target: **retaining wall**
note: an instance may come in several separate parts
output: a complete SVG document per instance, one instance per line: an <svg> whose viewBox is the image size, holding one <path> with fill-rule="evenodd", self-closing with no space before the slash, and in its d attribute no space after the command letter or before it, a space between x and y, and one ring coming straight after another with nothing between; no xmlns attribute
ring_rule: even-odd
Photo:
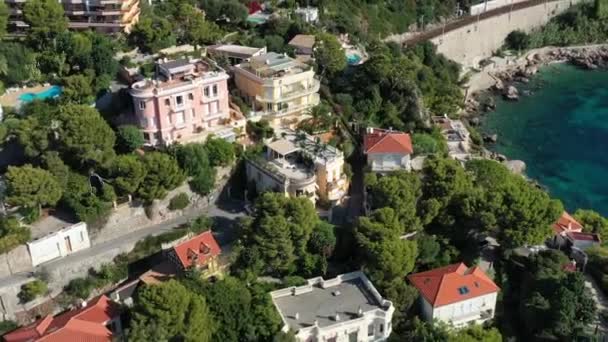
<svg viewBox="0 0 608 342"><path fill-rule="evenodd" d="M447 32L430 40L437 46L438 52L466 67L476 67L480 61L493 55L504 43L505 38L514 30L522 30L528 32L547 23L550 19L564 12L572 6L586 0L558 0L537 5L494 16Z"/></svg>

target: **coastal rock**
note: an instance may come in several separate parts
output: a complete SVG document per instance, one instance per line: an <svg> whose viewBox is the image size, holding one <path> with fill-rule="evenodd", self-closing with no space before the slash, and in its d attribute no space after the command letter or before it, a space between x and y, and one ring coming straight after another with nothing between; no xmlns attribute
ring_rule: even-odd
<svg viewBox="0 0 608 342"><path fill-rule="evenodd" d="M487 134L483 134L483 141L487 143L496 143L498 139L498 135L496 134L490 134L492 135Z"/></svg>
<svg viewBox="0 0 608 342"><path fill-rule="evenodd" d="M515 78L515 81L526 84L530 82L530 79L526 77L522 76L520 76Z"/></svg>
<svg viewBox="0 0 608 342"><path fill-rule="evenodd" d="M496 153L495 155L495 159L500 162L504 162L507 161L507 157L504 155Z"/></svg>
<svg viewBox="0 0 608 342"><path fill-rule="evenodd" d="M497 91L503 91L505 87L504 84L501 79L497 79L496 83L494 84L493 89ZM501 76L500 76L501 78L503 77Z"/></svg>
<svg viewBox="0 0 608 342"><path fill-rule="evenodd" d="M519 91L514 86L510 86L506 88L503 94L504 97L509 100L515 101L519 99Z"/></svg>
<svg viewBox="0 0 608 342"><path fill-rule="evenodd" d="M477 117L473 117L468 120L470 125L473 126L479 126L480 124L480 119Z"/></svg>
<svg viewBox="0 0 608 342"><path fill-rule="evenodd" d="M509 161L503 161L502 163L513 173L521 175L525 172L526 168L526 163L520 160L511 160Z"/></svg>

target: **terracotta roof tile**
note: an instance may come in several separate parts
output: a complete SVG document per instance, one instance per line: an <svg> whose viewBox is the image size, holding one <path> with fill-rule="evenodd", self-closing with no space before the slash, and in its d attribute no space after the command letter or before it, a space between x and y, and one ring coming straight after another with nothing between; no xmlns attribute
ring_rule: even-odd
<svg viewBox="0 0 608 342"><path fill-rule="evenodd" d="M112 341L112 333L109 329L105 327L105 323L111 320L119 315L119 309L118 304L112 302L105 296L101 296L94 299L85 307L78 309L69 311L54 317L48 316L27 326L18 329L12 332L7 333L3 337L6 342L63 342L67 341L74 342L108 342Z"/></svg>
<svg viewBox="0 0 608 342"><path fill-rule="evenodd" d="M575 232L571 231L566 233L571 239L581 241L593 241L600 242L600 237L598 234L592 233Z"/></svg>
<svg viewBox="0 0 608 342"><path fill-rule="evenodd" d="M499 287L478 267L469 268L463 263L459 263L428 271L410 275L408 278L413 285L419 290L421 294L433 307L437 307L446 305L492 293L499 291Z"/></svg>
<svg viewBox="0 0 608 342"><path fill-rule="evenodd" d="M364 151L366 154L373 153L388 153L411 154L413 153L413 149L410 135L406 133L391 130L373 129L373 132L366 133L364 137Z"/></svg>
<svg viewBox="0 0 608 342"><path fill-rule="evenodd" d="M217 256L221 253L221 249L210 231L206 231L174 247L175 252L180 262L185 269L191 266L195 263L199 265L204 265L209 258Z"/></svg>
<svg viewBox="0 0 608 342"><path fill-rule="evenodd" d="M560 234L566 231L570 231L581 232L584 227L577 221L571 215L564 211L561 216L553 225L553 229L556 234Z"/></svg>

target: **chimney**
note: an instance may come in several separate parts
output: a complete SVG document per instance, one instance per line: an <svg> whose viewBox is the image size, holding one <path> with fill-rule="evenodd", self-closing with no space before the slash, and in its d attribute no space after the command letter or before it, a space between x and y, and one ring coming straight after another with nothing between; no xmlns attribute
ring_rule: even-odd
<svg viewBox="0 0 608 342"><path fill-rule="evenodd" d="M299 312L296 312L294 316L295 321L296 320L299 320Z"/></svg>
<svg viewBox="0 0 608 342"><path fill-rule="evenodd" d="M361 307L362 306L359 306L358 310L357 314L358 312L358 316L361 316L359 317L363 316L363 311Z"/></svg>
<svg viewBox="0 0 608 342"><path fill-rule="evenodd" d="M334 319L336 322L340 320L340 317L338 313L336 313L334 317Z"/></svg>
<svg viewBox="0 0 608 342"><path fill-rule="evenodd" d="M81 308L85 308L87 305L88 304L86 300L83 300L81 303Z"/></svg>

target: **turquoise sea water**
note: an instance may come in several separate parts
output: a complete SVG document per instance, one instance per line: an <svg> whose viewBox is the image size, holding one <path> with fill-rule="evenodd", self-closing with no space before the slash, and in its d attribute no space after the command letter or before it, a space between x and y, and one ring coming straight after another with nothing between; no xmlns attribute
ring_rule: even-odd
<svg viewBox="0 0 608 342"><path fill-rule="evenodd" d="M49 98L53 98L59 96L62 92L62 87L58 86L51 86L51 87L43 91L36 93L25 93L19 96L19 100L20 100L24 103L30 102L34 100L43 100Z"/></svg>
<svg viewBox="0 0 608 342"><path fill-rule="evenodd" d="M533 92L531 96L523 96L519 102L508 102L498 99L497 110L486 117L482 126L484 132L498 134L498 143L492 149L512 159L519 159L526 162L528 176L536 180L548 189L552 196L561 199L567 209L573 211L579 208L591 208L608 217L608 71L585 71L569 65L552 65L544 68L538 76L534 77L530 84L520 87L520 92L527 89Z"/></svg>

